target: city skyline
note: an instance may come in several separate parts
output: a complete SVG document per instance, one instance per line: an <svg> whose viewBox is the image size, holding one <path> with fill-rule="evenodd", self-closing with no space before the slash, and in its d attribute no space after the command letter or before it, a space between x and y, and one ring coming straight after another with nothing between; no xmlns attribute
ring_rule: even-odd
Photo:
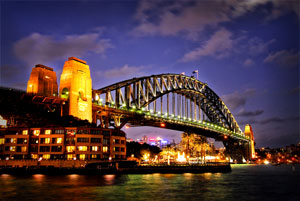
<svg viewBox="0 0 300 201"><path fill-rule="evenodd" d="M31 2L27 1L17 2L1 1L1 74L0 85L14 88L25 89L32 67L40 63L54 68L57 73L58 81L64 64L68 57L75 56L86 61L90 67L94 90L129 78L162 73L184 73L190 76L194 70L198 70L199 80L208 84L222 99L233 114L242 129L248 123L252 125L257 147L267 146L276 147L299 143L299 1L271 1L265 0L248 2L230 1L113 1L95 1ZM123 129L129 138L140 138L144 135L166 136L169 140L180 139L180 132L146 127Z"/></svg>

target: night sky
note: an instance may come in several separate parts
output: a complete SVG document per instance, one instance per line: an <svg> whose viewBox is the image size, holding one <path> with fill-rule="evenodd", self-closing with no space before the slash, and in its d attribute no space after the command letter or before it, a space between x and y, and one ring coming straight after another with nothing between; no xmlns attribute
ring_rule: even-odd
<svg viewBox="0 0 300 201"><path fill-rule="evenodd" d="M251 124L254 131L256 146L282 147L292 143L296 144L300 141L299 124L299 1L288 0L276 1L264 0L242 1L235 0L217 1L111 1L6 1L1 0L1 86L25 89L32 67L40 63L54 68L59 80L64 62L70 57L74 56L87 61L90 67L94 90L122 80L140 76L164 73L183 73L190 76L194 70L199 70L199 80L205 83L219 95L234 115L243 131L246 123ZM128 137L135 139L144 135L156 137L160 136L170 140L174 139L179 142L181 132L147 127L124 129Z"/></svg>

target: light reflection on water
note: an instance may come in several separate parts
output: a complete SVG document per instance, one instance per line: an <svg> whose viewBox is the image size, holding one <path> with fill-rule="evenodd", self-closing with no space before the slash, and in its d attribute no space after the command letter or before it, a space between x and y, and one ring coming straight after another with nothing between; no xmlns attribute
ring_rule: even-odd
<svg viewBox="0 0 300 201"><path fill-rule="evenodd" d="M154 200L184 200L188 199L195 200L240 200L244 201L253 200L279 200L290 201L299 200L300 196L300 165L296 166L296 171L292 171L292 165L271 166L259 165L232 165L232 173L213 173L193 174L189 173L181 174L167 174L121 175L88 176L78 175L54 176L38 175L19 177L8 175L0 175L0 200L10 200L14 199L31 200Z"/></svg>

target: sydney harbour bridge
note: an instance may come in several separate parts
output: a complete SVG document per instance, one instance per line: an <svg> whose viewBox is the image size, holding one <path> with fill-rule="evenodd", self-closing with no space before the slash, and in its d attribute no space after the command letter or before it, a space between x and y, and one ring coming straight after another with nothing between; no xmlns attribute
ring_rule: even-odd
<svg viewBox="0 0 300 201"><path fill-rule="evenodd" d="M61 115L72 115L81 119L86 119L91 122L96 123L99 127L120 129L128 123L135 126L148 126L164 128L197 134L222 141L233 159L240 161L244 158L250 161L254 154L254 140L251 126L246 126L245 133L241 130L233 115L221 99L207 84L200 81L193 77L180 74L161 74L134 78L116 83L100 89L92 89L90 73L89 67L86 62L74 57L70 57L65 63L60 80L59 95L57 89L56 75L52 68L41 65L37 65L32 72L27 87L27 92L35 94L40 97L41 102L51 104L55 102L61 105Z"/></svg>

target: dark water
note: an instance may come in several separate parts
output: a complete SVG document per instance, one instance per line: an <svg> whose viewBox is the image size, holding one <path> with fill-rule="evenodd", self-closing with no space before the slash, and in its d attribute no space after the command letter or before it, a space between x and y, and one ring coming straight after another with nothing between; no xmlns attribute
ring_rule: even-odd
<svg viewBox="0 0 300 201"><path fill-rule="evenodd" d="M296 166L294 172L292 165L270 166L272 165L233 165L231 173L177 174L158 174L130 175L82 176L78 175L58 176L35 175L26 177L17 177L9 175L0 175L0 200L59 200L150 200L160 201L161 200L215 200L219 201L236 200L244 201L253 200L265 201L269 200L292 201L300 201L300 165Z"/></svg>

